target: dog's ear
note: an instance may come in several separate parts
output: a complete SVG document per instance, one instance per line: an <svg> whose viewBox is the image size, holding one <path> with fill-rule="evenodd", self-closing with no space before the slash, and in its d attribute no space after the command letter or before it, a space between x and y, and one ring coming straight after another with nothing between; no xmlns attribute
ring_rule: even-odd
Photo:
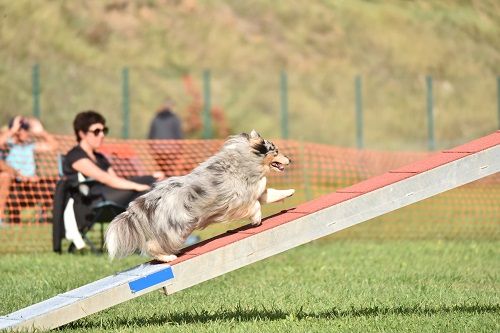
<svg viewBox="0 0 500 333"><path fill-rule="evenodd" d="M261 138L260 134L254 129L253 129L250 134L250 136L252 139L256 139Z"/></svg>

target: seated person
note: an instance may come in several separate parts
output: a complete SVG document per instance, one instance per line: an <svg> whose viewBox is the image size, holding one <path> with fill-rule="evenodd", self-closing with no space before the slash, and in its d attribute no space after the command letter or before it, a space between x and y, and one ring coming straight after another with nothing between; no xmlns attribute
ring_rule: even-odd
<svg viewBox="0 0 500 333"><path fill-rule="evenodd" d="M2 227L2 224L5 219L5 214L4 210L7 199L9 192L11 181L12 176L13 178L13 173L10 167L2 160L0 160L0 227Z"/></svg>
<svg viewBox="0 0 500 333"><path fill-rule="evenodd" d="M74 177L80 174L87 178L91 179L96 182L89 187L89 197L99 197L105 200L112 201L121 206L126 207L130 202L150 189L152 184L156 181L164 178L163 172L157 172L149 176L142 176L132 177L128 179L118 176L113 169L106 157L97 151L102 144L105 136L108 131L105 119L102 115L94 111L85 111L78 114L75 118L73 124L74 131L78 144L71 149L66 155L62 166L64 175L68 177ZM78 250L85 246L80 234L68 229L66 211L64 216L67 238L73 241ZM71 235L68 238L68 231Z"/></svg>
<svg viewBox="0 0 500 333"><path fill-rule="evenodd" d="M32 181L35 182L39 180L36 174L35 152L46 152L55 150L58 145L52 135L45 131L41 123L37 119L24 117L20 116L16 116L9 121L8 131L3 132L0 136L0 146L8 150L8 154L6 158L6 162L13 170L18 180ZM39 137L40 140L35 141L33 135Z"/></svg>
<svg viewBox="0 0 500 333"><path fill-rule="evenodd" d="M26 205L26 201L38 201L40 195L42 190L39 186L40 180L36 172L36 168L35 153L54 151L58 145L52 135L45 131L41 123L37 119L24 117L20 116L16 116L9 121L8 129L0 134L0 148L4 149L6 154L5 163L6 167L2 168L2 181L4 185L8 182L10 185L10 178L14 178L19 183L16 193L20 195L21 204ZM20 208L17 200L17 204L10 207L10 220L14 222L19 222ZM5 204L0 198L0 207L3 215L3 209ZM34 137L38 138L35 141Z"/></svg>

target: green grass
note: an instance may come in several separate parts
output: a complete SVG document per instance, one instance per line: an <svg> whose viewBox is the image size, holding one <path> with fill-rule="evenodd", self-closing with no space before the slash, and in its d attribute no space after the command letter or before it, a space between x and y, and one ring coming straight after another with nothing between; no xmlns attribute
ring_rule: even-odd
<svg viewBox="0 0 500 333"><path fill-rule="evenodd" d="M62 332L267 332L329 332L333 331L366 332L378 331L417 332L494 332L500 330L500 268L498 264L500 242L496 241L320 241L305 245L167 297L156 291L63 327ZM38 255L4 255L0 261L2 276L0 287L0 314L5 314L142 262L145 258L133 257L110 263L106 257L42 254Z"/></svg>

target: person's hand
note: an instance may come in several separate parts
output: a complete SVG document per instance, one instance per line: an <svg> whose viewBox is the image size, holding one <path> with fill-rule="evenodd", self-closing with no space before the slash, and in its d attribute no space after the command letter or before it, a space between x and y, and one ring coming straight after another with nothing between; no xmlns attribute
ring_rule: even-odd
<svg viewBox="0 0 500 333"><path fill-rule="evenodd" d="M12 133L17 133L19 130L21 126L21 122L23 118L22 116L16 116L14 119L11 129Z"/></svg>
<svg viewBox="0 0 500 333"><path fill-rule="evenodd" d="M136 188L134 190L138 192L141 192L150 190L152 188L148 185L142 184L137 184Z"/></svg>
<svg viewBox="0 0 500 333"><path fill-rule="evenodd" d="M151 175L158 180L163 180L165 177L165 173L161 171L156 171Z"/></svg>
<svg viewBox="0 0 500 333"><path fill-rule="evenodd" d="M28 120L30 127L30 131L34 134L42 134L44 131L43 125L41 123L38 119L34 118L33 118L28 119Z"/></svg>

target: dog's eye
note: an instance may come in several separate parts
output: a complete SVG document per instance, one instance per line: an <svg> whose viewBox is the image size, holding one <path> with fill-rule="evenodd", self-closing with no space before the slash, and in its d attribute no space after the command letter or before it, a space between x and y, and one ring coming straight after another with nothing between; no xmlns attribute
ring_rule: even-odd
<svg viewBox="0 0 500 333"><path fill-rule="evenodd" d="M269 141L265 141L265 146L268 152L272 152L276 151L276 147L273 143Z"/></svg>

